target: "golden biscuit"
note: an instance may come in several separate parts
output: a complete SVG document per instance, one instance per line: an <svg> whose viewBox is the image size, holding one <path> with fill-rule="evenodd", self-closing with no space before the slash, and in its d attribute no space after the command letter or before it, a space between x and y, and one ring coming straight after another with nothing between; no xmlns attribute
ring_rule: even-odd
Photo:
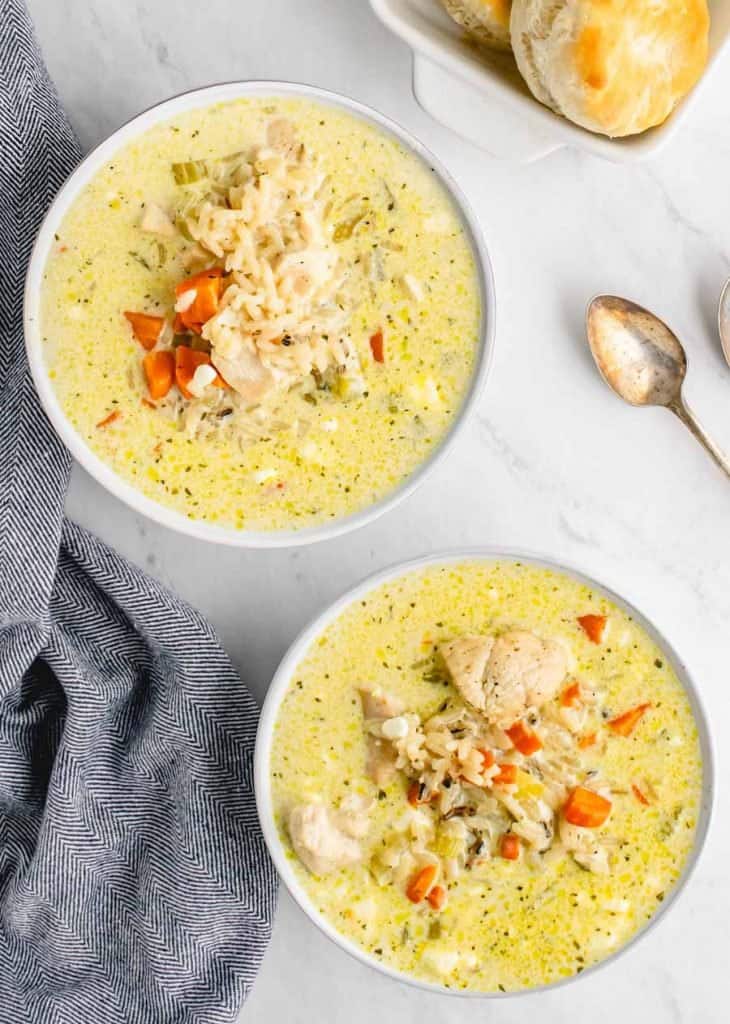
<svg viewBox="0 0 730 1024"><path fill-rule="evenodd" d="M511 0L441 0L442 4L453 19L465 29L467 33L477 41L492 48L510 50L510 14Z"/></svg>
<svg viewBox="0 0 730 1024"><path fill-rule="evenodd" d="M513 0L511 20L511 38L517 64L531 91L542 103L589 130L614 137L635 134L663 122L697 82L707 62L709 18L706 0Z"/></svg>

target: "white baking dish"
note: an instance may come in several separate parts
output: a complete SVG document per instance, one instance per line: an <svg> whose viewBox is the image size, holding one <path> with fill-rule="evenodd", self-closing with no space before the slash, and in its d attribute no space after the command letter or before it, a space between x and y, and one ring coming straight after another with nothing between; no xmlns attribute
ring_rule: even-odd
<svg viewBox="0 0 730 1024"><path fill-rule="evenodd" d="M384 23L414 50L413 85L417 100L428 113L463 137L496 156L521 162L531 162L563 147L572 146L617 162L633 162L648 159L656 155L682 125L718 60L730 47L730 0L710 0L711 23L709 64L700 83L663 125L633 137L613 139L591 133L554 113L534 100L521 78L510 55L489 54L470 45L461 30L445 13L437 0L370 0L373 10Z"/></svg>

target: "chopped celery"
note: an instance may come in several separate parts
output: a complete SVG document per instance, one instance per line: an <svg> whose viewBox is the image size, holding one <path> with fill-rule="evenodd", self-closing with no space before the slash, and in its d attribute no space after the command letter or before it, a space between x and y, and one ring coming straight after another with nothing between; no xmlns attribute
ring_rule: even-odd
<svg viewBox="0 0 730 1024"><path fill-rule="evenodd" d="M345 400L361 397L365 394L365 382L358 376L339 375L335 377L331 387L332 392L340 399Z"/></svg>
<svg viewBox="0 0 730 1024"><path fill-rule="evenodd" d="M193 161L178 162L172 163L172 171L176 184L181 185L191 184L199 181L207 176L206 160Z"/></svg>
<svg viewBox="0 0 730 1024"><path fill-rule="evenodd" d="M517 784L517 793L519 797L531 796L532 797L540 797L544 792L544 787L541 782L528 772L518 769L516 782Z"/></svg>
<svg viewBox="0 0 730 1024"><path fill-rule="evenodd" d="M433 848L435 853L439 856L445 858L456 858L464 851L464 841L463 836L442 828L438 831L435 843Z"/></svg>
<svg viewBox="0 0 730 1024"><path fill-rule="evenodd" d="M174 162L171 166L174 179L177 185L191 185L206 179L211 179L218 182L232 180L247 163L243 152L236 152L220 158Z"/></svg>
<svg viewBox="0 0 730 1024"><path fill-rule="evenodd" d="M183 216L177 216L175 220L175 225L178 231L186 240L191 242L194 240L189 228L187 218Z"/></svg>
<svg viewBox="0 0 730 1024"><path fill-rule="evenodd" d="M337 376L332 385L332 391L338 398L345 399L349 398L350 388L350 380L344 376Z"/></svg>
<svg viewBox="0 0 730 1024"><path fill-rule="evenodd" d="M351 237L356 228L366 215L364 211L346 221L341 222L334 228L333 240L337 243L347 240Z"/></svg>

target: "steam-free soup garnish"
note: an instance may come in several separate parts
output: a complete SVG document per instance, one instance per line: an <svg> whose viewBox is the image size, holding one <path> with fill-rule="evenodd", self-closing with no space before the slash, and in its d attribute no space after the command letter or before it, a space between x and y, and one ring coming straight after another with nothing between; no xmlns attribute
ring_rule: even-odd
<svg viewBox="0 0 730 1024"><path fill-rule="evenodd" d="M42 319L45 359L63 409L78 433L113 470L149 497L194 519L241 529L276 530L309 526L348 515L383 498L428 458L459 410L474 370L480 327L480 296L471 244L450 198L431 169L390 135L337 108L297 99L241 99L186 113L153 128L119 151L82 191L59 230L45 270Z"/></svg>
<svg viewBox="0 0 730 1024"><path fill-rule="evenodd" d="M346 938L395 970L455 989L510 991L556 982L579 973L618 950L655 914L678 880L694 843L703 780L699 740L689 701L663 651L626 612L568 575L524 563L476 561L427 567L383 584L349 606L313 643L296 669L278 712L270 762L274 814L292 866L315 908Z"/></svg>

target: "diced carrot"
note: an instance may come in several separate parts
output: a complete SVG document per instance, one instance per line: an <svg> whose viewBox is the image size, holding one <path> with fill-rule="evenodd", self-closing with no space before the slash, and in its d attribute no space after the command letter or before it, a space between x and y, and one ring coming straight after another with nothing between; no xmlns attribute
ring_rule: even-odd
<svg viewBox="0 0 730 1024"><path fill-rule="evenodd" d="M427 900L432 909L437 911L442 909L444 905L446 897L446 890L441 886L436 885L428 892Z"/></svg>
<svg viewBox="0 0 730 1024"><path fill-rule="evenodd" d="M175 350L175 379L179 389L185 398L189 399L194 397L188 388L198 366L205 364L212 365L210 357L207 353L194 350L187 346L179 345ZM213 382L213 386L224 388L228 385L218 373Z"/></svg>
<svg viewBox="0 0 730 1024"><path fill-rule="evenodd" d="M500 845L500 856L505 859L513 861L519 859L520 851L520 840L518 836L512 833L504 833L501 838Z"/></svg>
<svg viewBox="0 0 730 1024"><path fill-rule="evenodd" d="M479 752L482 758L482 766L483 770L487 770L494 766L496 762L495 756L493 752L486 748L480 748Z"/></svg>
<svg viewBox="0 0 730 1024"><path fill-rule="evenodd" d="M180 345L175 350L174 356L175 360L175 378L178 388L185 398L189 399L194 397L187 387L190 383L198 366L210 361L206 353L198 352L187 346Z"/></svg>
<svg viewBox="0 0 730 1024"><path fill-rule="evenodd" d="M175 334L180 334L185 333L187 329L183 321L181 314L176 313L173 320L173 330Z"/></svg>
<svg viewBox="0 0 730 1024"><path fill-rule="evenodd" d="M214 266L186 279L177 285L175 291L178 298L186 292L195 291L195 298L187 309L179 313L181 322L185 327L200 333L203 325L217 312L221 293L223 272L222 268Z"/></svg>
<svg viewBox="0 0 730 1024"><path fill-rule="evenodd" d="M414 903L420 903L427 895L432 886L436 876L437 870L436 866L432 864L428 864L417 872L411 879L406 890L406 894L409 900Z"/></svg>
<svg viewBox="0 0 730 1024"><path fill-rule="evenodd" d="M175 358L172 352L165 350L150 352L143 360L143 368L147 382L149 392L151 399L160 399L167 395L175 379Z"/></svg>
<svg viewBox="0 0 730 1024"><path fill-rule="evenodd" d="M577 787L570 794L564 808L564 815L567 822L580 827L593 828L600 827L607 819L611 811L612 805L610 801L599 794L584 787Z"/></svg>
<svg viewBox="0 0 730 1024"><path fill-rule="evenodd" d="M141 404L148 408L152 409L156 409L157 407L154 402L144 396L141 400Z"/></svg>
<svg viewBox="0 0 730 1024"><path fill-rule="evenodd" d="M124 315L131 325L134 336L142 345L148 351L152 349L158 341L164 328L165 322L164 317L137 312L125 311Z"/></svg>
<svg viewBox="0 0 730 1024"><path fill-rule="evenodd" d="M382 330L380 329L371 336L369 340L373 358L376 362L383 364L385 362L384 351L384 339Z"/></svg>
<svg viewBox="0 0 730 1024"><path fill-rule="evenodd" d="M578 617L577 621L593 643L598 644L602 642L607 620L605 615L588 614L583 616Z"/></svg>
<svg viewBox="0 0 730 1024"><path fill-rule="evenodd" d="M517 750L525 756L529 756L542 748L542 742L536 733L528 727L522 722L517 722L513 726L506 730L507 734Z"/></svg>
<svg viewBox="0 0 730 1024"><path fill-rule="evenodd" d="M121 418L121 414L118 410L114 410L104 418L96 424L96 428L103 428L111 424L120 418Z"/></svg>
<svg viewBox="0 0 730 1024"><path fill-rule="evenodd" d="M594 731L593 733L587 734L580 738L578 742L579 749L585 749L595 744L597 739L597 735Z"/></svg>
<svg viewBox="0 0 730 1024"><path fill-rule="evenodd" d="M648 799L637 785L632 783L631 788L634 795L639 802L640 803L645 806L649 806L650 802Z"/></svg>
<svg viewBox="0 0 730 1024"><path fill-rule="evenodd" d="M560 700L561 706L566 707L576 707L580 702L580 696L581 692L580 685L577 681L574 682L565 689L561 695Z"/></svg>
<svg viewBox="0 0 730 1024"><path fill-rule="evenodd" d="M651 703L644 703L633 708L612 719L606 724L617 734L625 737L631 734L647 710L651 707Z"/></svg>
<svg viewBox="0 0 730 1024"><path fill-rule="evenodd" d="M500 770L498 774L492 778L492 783L500 785L511 785L516 783L517 779L517 766L510 763L504 763L499 765Z"/></svg>

